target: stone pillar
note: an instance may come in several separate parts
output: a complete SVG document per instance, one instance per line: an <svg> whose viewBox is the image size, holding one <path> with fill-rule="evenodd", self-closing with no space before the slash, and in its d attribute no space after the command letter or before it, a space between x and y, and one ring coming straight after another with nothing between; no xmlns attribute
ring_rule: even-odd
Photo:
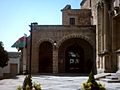
<svg viewBox="0 0 120 90"><path fill-rule="evenodd" d="M97 72L99 73L101 71L99 71L101 68L101 57L99 55L100 49L100 45L99 47L100 43L99 41L102 41L98 39L100 39L100 34L99 34L101 30L101 18L100 20L101 16L100 13L101 15L101 8L100 3L98 3L97 8L97 20L96 33L97 34L96 37L96 54L97 58L96 56L97 66Z"/></svg>
<svg viewBox="0 0 120 90"><path fill-rule="evenodd" d="M102 37L101 35L101 51L103 52L105 50L104 45L105 45L105 41L103 40L105 40L104 33L104 4L101 9L101 26L102 30L101 33ZM105 65L104 60L105 62L104 57L102 54L101 59L101 68L103 73L105 68ZM102 4L103 4L103 3L102 2Z"/></svg>
<svg viewBox="0 0 120 90"><path fill-rule="evenodd" d="M109 49L109 44L108 46L109 42L109 38L108 36L109 32L109 22L110 24L109 19L108 6L108 4L105 0L104 2L104 50L108 51Z"/></svg>
<svg viewBox="0 0 120 90"><path fill-rule="evenodd" d="M110 20L109 11L110 7L109 6L109 2L105 0L104 1L104 62L105 66L104 70L105 68L104 72L110 72L111 68L111 57L110 52L111 54L111 49L110 44L111 46L110 38L111 40L110 35L111 32L110 27L110 22L111 24Z"/></svg>
<svg viewBox="0 0 120 90"><path fill-rule="evenodd" d="M23 74L28 73L26 72L27 68L26 66L27 64L27 60L26 55L27 51L26 53L26 48L23 48Z"/></svg>
<svg viewBox="0 0 120 90"><path fill-rule="evenodd" d="M117 27L116 22L116 17L115 19L113 15L112 26L112 52L115 53L118 48L117 47L117 37L116 39L117 35L116 36L117 32L116 34ZM112 57L112 62L115 64L112 64L114 68L113 70L115 70L113 71L117 70L118 66L117 68L118 61L117 63L117 54L113 54Z"/></svg>
<svg viewBox="0 0 120 90"><path fill-rule="evenodd" d="M102 6L101 9L101 51L105 50L104 49L104 6Z"/></svg>
<svg viewBox="0 0 120 90"><path fill-rule="evenodd" d="M104 50L104 43L105 45L104 38L104 6L102 1L101 4L101 52L105 51ZM100 62L101 66L100 64L101 68L100 67L102 73L103 71L104 73L104 58L102 54L101 56L101 64Z"/></svg>
<svg viewBox="0 0 120 90"><path fill-rule="evenodd" d="M120 53L117 58L118 60L118 69L120 72Z"/></svg>
<svg viewBox="0 0 120 90"><path fill-rule="evenodd" d="M21 50L20 57L20 74L23 74L23 50Z"/></svg>
<svg viewBox="0 0 120 90"><path fill-rule="evenodd" d="M104 26L104 20L105 22L104 13L104 4L101 0L98 4L97 10L98 14L97 16L98 18L98 23L97 27L98 25L97 31L98 29L97 35L98 37L96 38L99 38L98 41L99 42L97 46L99 49L98 48L99 52L99 60L100 64L99 62L100 65L98 73L99 72L104 72L104 65L103 67L104 63L104 57L103 53L105 49L105 43L104 32L104 28L107 28L105 27Z"/></svg>
<svg viewBox="0 0 120 90"><path fill-rule="evenodd" d="M102 57L100 57L100 69L102 69Z"/></svg>
<svg viewBox="0 0 120 90"><path fill-rule="evenodd" d="M58 73L58 49L55 45L53 48L53 71L54 75L56 73Z"/></svg>
<svg viewBox="0 0 120 90"><path fill-rule="evenodd" d="M120 49L118 50L117 51L117 55L118 67L118 71L116 73L117 76L120 81Z"/></svg>
<svg viewBox="0 0 120 90"><path fill-rule="evenodd" d="M102 65L103 71L105 71L105 63L106 65L105 61L105 57L103 57L102 62L103 67Z"/></svg>

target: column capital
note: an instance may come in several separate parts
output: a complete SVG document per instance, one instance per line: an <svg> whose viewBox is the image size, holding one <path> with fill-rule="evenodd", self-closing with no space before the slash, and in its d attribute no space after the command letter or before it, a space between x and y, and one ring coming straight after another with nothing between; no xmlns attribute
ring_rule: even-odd
<svg viewBox="0 0 120 90"><path fill-rule="evenodd" d="M104 6L104 2L103 1L99 1L97 4L97 8L103 8Z"/></svg>
<svg viewBox="0 0 120 90"><path fill-rule="evenodd" d="M111 52L109 50L105 50L98 53L100 54L97 55L102 56L107 56L111 55Z"/></svg>

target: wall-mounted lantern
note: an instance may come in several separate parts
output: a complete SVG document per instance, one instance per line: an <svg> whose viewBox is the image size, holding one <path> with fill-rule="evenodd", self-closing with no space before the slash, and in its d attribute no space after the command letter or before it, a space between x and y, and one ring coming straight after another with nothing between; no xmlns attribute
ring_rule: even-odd
<svg viewBox="0 0 120 90"><path fill-rule="evenodd" d="M54 46L54 48L56 48L57 42L55 40L53 44Z"/></svg>

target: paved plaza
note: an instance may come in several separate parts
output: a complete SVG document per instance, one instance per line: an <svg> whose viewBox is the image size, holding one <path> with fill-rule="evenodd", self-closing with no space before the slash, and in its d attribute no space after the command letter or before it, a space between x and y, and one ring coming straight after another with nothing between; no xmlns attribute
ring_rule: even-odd
<svg viewBox="0 0 120 90"><path fill-rule="evenodd" d="M81 85L84 81L85 83L88 78L87 76L65 76L61 75L63 76L57 75L33 75L32 77L32 81L35 82L40 83L42 86L42 90L80 90ZM23 82L25 77L24 75L19 75L14 78L8 79L6 79L0 80L0 90L16 90L17 86L22 85ZM120 90L120 83L114 83L100 82L104 84L107 89L108 90Z"/></svg>

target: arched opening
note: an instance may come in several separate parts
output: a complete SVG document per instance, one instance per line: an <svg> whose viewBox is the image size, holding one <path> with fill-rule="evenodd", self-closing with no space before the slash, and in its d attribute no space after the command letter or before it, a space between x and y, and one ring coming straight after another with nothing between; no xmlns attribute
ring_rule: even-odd
<svg viewBox="0 0 120 90"><path fill-rule="evenodd" d="M58 70L59 72L68 73L74 73L89 74L92 69L93 67L94 69L95 63L96 65L95 59L94 57L95 53L91 44L87 41L83 39L79 38L72 38L68 39L62 42L59 48L58 53Z"/></svg>
<svg viewBox="0 0 120 90"><path fill-rule="evenodd" d="M83 48L81 48L78 44L74 44L66 48L65 54L65 58L66 62L64 63L66 63L65 68L66 70L64 71L68 72L81 73L83 73L84 69L85 68L80 68L83 67L84 63L83 65L84 61L84 53Z"/></svg>
<svg viewBox="0 0 120 90"><path fill-rule="evenodd" d="M39 73L52 73L52 69L53 63L52 59L53 57L53 47L51 43L46 41L44 42L42 42L39 47Z"/></svg>

